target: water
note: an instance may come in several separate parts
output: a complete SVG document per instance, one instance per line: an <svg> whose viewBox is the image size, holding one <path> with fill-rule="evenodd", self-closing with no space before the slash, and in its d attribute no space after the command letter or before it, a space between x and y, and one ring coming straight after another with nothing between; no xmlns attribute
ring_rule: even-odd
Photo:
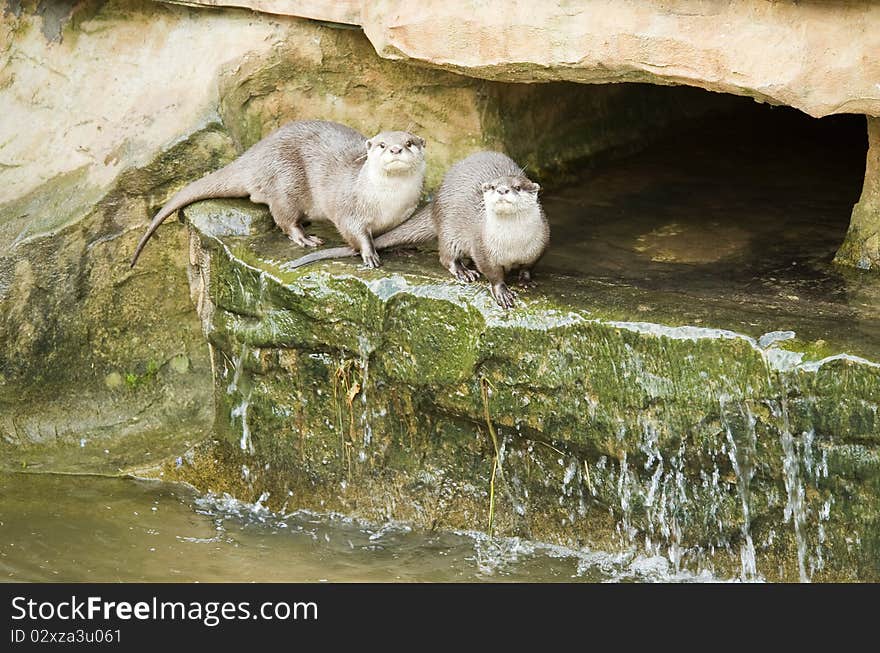
<svg viewBox="0 0 880 653"><path fill-rule="evenodd" d="M254 452L248 420L248 409L250 405L251 389L249 388L242 396L241 401L231 411L231 416L233 423L239 423L241 432L240 446L241 450L250 453ZM232 395L240 390L239 385L241 381L246 357L251 353L257 360L259 356L259 348L250 353L247 346L243 346L233 362L234 367L233 377L226 390L227 394Z"/></svg>
<svg viewBox="0 0 880 653"><path fill-rule="evenodd" d="M248 505L228 497L202 496L184 485L97 476L2 474L0 478L0 579L7 581L144 581L373 582L414 581L456 582L470 581L698 582L719 580L708 573L677 572L663 556L567 549L511 538L490 538L478 533L435 533L415 531L401 524L371 525L339 516L300 512L282 515L270 512L259 503Z"/></svg>
<svg viewBox="0 0 880 653"><path fill-rule="evenodd" d="M722 422L725 432L729 458L736 478L737 492L741 503L743 518L741 531L743 540L741 547L741 573L743 579L753 579L757 577L754 541L751 534L751 516L750 485L754 475L754 459L756 455L757 436L755 429L756 420L747 406L743 406L745 430L747 442L738 444L726 412L729 396L721 395L720 402Z"/></svg>
<svg viewBox="0 0 880 653"><path fill-rule="evenodd" d="M784 476L787 498L784 515L786 520L793 522L797 546L799 576L800 582L808 582L809 578L807 574L805 560L807 555L805 534L806 516L804 504L804 487L799 478L798 467L798 460L795 450L793 437L790 430L786 429L780 434L780 439L784 453Z"/></svg>

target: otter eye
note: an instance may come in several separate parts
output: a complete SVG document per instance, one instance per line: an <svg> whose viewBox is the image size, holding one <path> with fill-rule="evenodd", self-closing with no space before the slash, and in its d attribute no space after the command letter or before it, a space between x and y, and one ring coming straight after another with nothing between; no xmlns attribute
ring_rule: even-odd
<svg viewBox="0 0 880 653"><path fill-rule="evenodd" d="M489 190L493 190L493 192L496 188L496 186L494 185L490 185L489 188Z"/></svg>
<svg viewBox="0 0 880 653"><path fill-rule="evenodd" d="M385 149L386 145L384 142L380 142L379 145L379 146L381 149Z"/></svg>
<svg viewBox="0 0 880 653"><path fill-rule="evenodd" d="M409 148L413 146L413 142L411 140L407 140L405 145L408 149Z"/></svg>
<svg viewBox="0 0 880 653"><path fill-rule="evenodd" d="M514 190L518 192L521 191L521 186L519 185L515 185L513 188Z"/></svg>

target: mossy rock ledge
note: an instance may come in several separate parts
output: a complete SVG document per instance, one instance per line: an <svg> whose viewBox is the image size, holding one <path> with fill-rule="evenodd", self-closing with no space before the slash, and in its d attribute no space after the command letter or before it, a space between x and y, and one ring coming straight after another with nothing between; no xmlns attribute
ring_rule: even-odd
<svg viewBox="0 0 880 653"><path fill-rule="evenodd" d="M466 286L451 279L430 252L386 254L381 270L366 270L354 258L288 271L283 264L303 253L283 238L264 209L242 201L210 201L189 206L191 292L210 345L214 374L217 438L154 473L284 510L336 511L370 520L400 520L422 529L488 530L494 460L494 535L523 537L570 546L664 555L683 570L709 570L725 576L777 580L880 580L880 365L852 351L835 351L831 343L804 342L791 333L752 334L662 320L648 323L627 286L539 273L535 287L520 291L517 308L506 313L494 305L483 282Z"/></svg>

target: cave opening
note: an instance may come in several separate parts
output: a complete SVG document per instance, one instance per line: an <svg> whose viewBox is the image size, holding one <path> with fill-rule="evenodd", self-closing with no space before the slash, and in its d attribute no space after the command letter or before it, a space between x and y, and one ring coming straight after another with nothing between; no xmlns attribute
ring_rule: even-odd
<svg viewBox="0 0 880 653"><path fill-rule="evenodd" d="M624 84L595 87L559 82L540 91L507 88L501 106L535 105L540 94L553 118L545 132L535 118L531 140L515 138L530 129L521 122L507 121L505 145L548 187L543 202L553 230L552 244L541 266L569 276L623 280L643 286L729 296L744 292L782 296L838 292L843 271L831 262L847 231L851 212L861 193L868 143L864 115L838 115L817 119L792 108L760 104L748 98L690 88ZM564 154L552 156L553 143L557 143Z"/></svg>

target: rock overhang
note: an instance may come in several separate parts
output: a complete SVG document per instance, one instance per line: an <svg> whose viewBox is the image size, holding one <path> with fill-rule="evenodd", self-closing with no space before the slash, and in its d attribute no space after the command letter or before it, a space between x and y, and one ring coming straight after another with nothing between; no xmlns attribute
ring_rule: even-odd
<svg viewBox="0 0 880 653"><path fill-rule="evenodd" d="M186 4L247 6L255 10L361 26L380 57L404 60L480 78L513 82L573 81L596 84L626 82L686 85L751 97L759 101L795 107L816 118L840 112L880 116L880 58L880 31L871 28L880 22L880 6L871 2L809 3L744 0L732 3L596 0L581 3L487 2L408 2L401 0L331 3L305 0L292 3L274 3L263 0L190 0Z"/></svg>

